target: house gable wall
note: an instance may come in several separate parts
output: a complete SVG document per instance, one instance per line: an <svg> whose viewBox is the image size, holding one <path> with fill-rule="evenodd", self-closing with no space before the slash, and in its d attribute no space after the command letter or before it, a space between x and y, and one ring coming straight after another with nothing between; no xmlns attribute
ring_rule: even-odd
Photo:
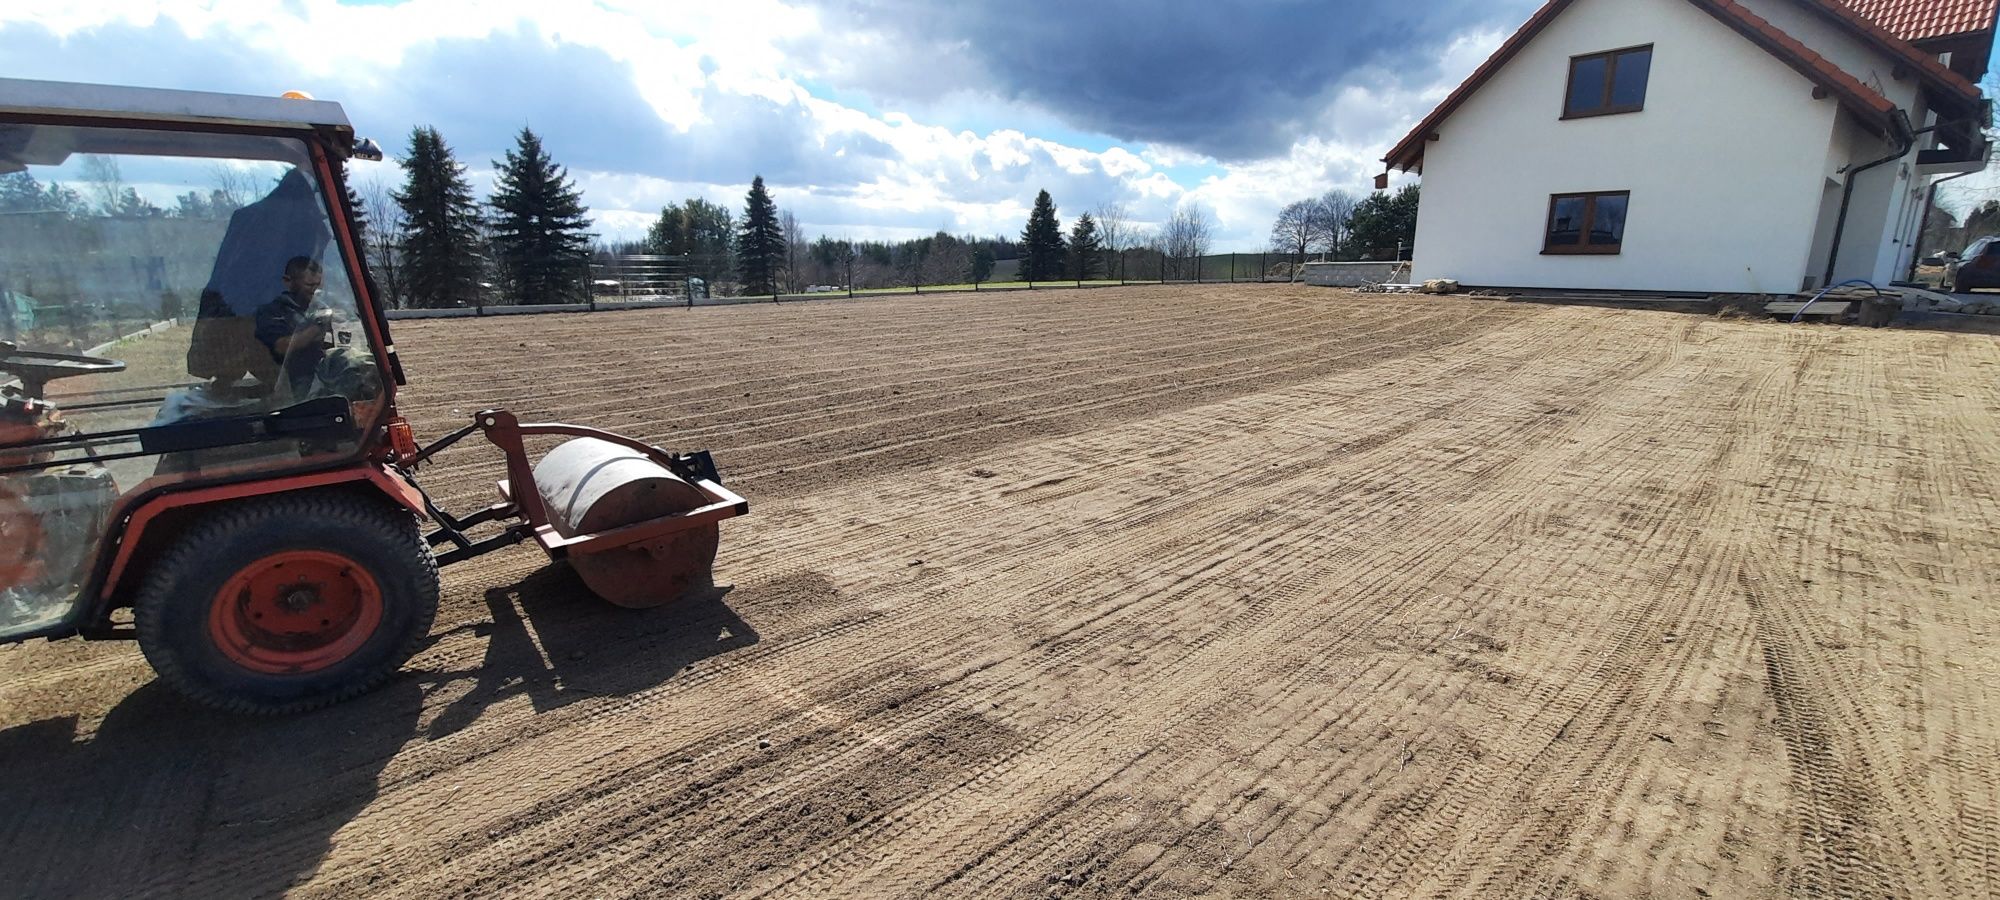
<svg viewBox="0 0 2000 900"><path fill-rule="evenodd" d="M1927 179L1914 173L1916 152L1935 145L1935 141L1921 135L1906 159L1857 174L1833 277L1835 282L1857 278L1883 285L1904 276L1915 253ZM1737 0L1908 112L1914 127L1936 124L1921 93L1921 83L1913 71L1895 78L1896 61L1794 0ZM1895 149L1887 139L1868 132L1843 111L1829 157L1829 178L1843 183L1846 176L1840 169L1872 162ZM1807 270L1814 279L1823 279L1826 248L1815 243L1812 254L1817 263Z"/></svg>
<svg viewBox="0 0 2000 900"><path fill-rule="evenodd" d="M1822 203L1838 107L1833 100L1814 100L1809 80L1695 6L1679 0L1577 0L1442 123L1425 151L1423 196L1415 247L1415 278L1454 277L1470 284L1534 287L1786 293L1801 288ZM1645 107L1642 112L1560 121L1570 56L1644 44L1655 47ZM1610 190L1632 192L1621 254L1601 256L1541 254L1550 194Z"/></svg>
<svg viewBox="0 0 2000 900"><path fill-rule="evenodd" d="M1813 12L1796 0L1735 0L1741 5L1803 43L1850 75L1882 95L1901 108L1910 109L1915 100L1921 85L1914 72L1906 72L1901 80L1893 77L1897 62L1821 15Z"/></svg>

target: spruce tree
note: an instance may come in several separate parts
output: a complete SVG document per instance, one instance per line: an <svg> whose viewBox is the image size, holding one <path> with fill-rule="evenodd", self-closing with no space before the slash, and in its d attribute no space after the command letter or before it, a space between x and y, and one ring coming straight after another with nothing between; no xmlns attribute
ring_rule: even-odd
<svg viewBox="0 0 2000 900"><path fill-rule="evenodd" d="M404 213L407 227L399 248L407 291L416 307L449 307L457 301L477 298L482 259L478 209L461 167L435 128L420 125L412 130L409 151L401 164L407 176L405 186L392 196Z"/></svg>
<svg viewBox="0 0 2000 900"><path fill-rule="evenodd" d="M32 175L23 170L0 175L0 212L24 212L39 211L44 208L45 197L42 186Z"/></svg>
<svg viewBox="0 0 2000 900"><path fill-rule="evenodd" d="M489 204L492 208L493 247L501 278L521 304L552 304L582 298L587 292L591 239L587 209L581 202L581 192L568 177L566 169L554 163L537 136L525 126L517 137L517 148L506 152L504 161L495 161L497 178Z"/></svg>
<svg viewBox="0 0 2000 900"><path fill-rule="evenodd" d="M1365 259L1393 256L1398 245L1406 251L1413 245L1420 194L1420 185L1411 184L1403 186L1394 196L1379 190L1355 206L1347 230L1351 249Z"/></svg>
<svg viewBox="0 0 2000 900"><path fill-rule="evenodd" d="M352 174L345 160L338 163L337 174L341 183L343 194L348 210L352 240L357 248L365 249L368 245L370 223L366 214L366 210L354 188L352 180ZM209 214L216 217L223 215L217 209L210 207ZM205 201L201 204L189 204L185 199L183 205L205 205Z"/></svg>
<svg viewBox="0 0 2000 900"><path fill-rule="evenodd" d="M783 263L786 240L778 221L776 210L760 175L755 177L747 197L745 217L738 234L737 247L738 272L746 295L774 294L776 290L776 277Z"/></svg>
<svg viewBox="0 0 2000 900"><path fill-rule="evenodd" d="M1037 197L1021 239L1024 256L1020 274L1027 281L1059 280L1064 270L1064 241L1052 199L1047 190L1041 190Z"/></svg>
<svg viewBox="0 0 2000 900"><path fill-rule="evenodd" d="M1088 212L1078 218L1071 231L1068 246L1071 276L1078 281L1093 279L1100 273L1102 249L1095 220Z"/></svg>

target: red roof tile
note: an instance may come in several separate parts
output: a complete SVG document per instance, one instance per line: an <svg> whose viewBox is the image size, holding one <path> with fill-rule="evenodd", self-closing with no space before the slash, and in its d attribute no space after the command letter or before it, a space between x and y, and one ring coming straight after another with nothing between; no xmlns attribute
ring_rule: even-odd
<svg viewBox="0 0 2000 900"><path fill-rule="evenodd" d="M1896 108L1893 103L1783 31L1732 0L1686 0L1732 28L1812 81L1861 117L1864 122L1885 131ZM1574 0L1549 0L1518 30L1383 158L1388 167L1407 170L1421 163L1424 146L1434 129ZM1916 54L1906 43L1890 40ZM1962 83L1963 78L1947 72Z"/></svg>
<svg viewBox="0 0 2000 900"><path fill-rule="evenodd" d="M1840 0L1854 11L1899 38L1912 42L1993 29L2000 0Z"/></svg>

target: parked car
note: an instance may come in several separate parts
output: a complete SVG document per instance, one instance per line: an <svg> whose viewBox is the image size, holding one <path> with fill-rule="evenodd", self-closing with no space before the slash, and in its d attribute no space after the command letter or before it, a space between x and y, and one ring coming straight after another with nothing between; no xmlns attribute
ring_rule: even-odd
<svg viewBox="0 0 2000 900"><path fill-rule="evenodd" d="M1944 281L1946 289L1953 292L1967 292L1983 288L2000 287L2000 236L1987 236L1973 242L1957 259L1948 261Z"/></svg>

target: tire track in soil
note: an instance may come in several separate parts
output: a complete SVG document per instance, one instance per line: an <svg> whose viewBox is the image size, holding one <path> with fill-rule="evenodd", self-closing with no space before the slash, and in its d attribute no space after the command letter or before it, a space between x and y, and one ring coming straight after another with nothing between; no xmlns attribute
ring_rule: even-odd
<svg viewBox="0 0 2000 900"><path fill-rule="evenodd" d="M1410 842L1410 846L1413 848L1419 848L1422 846L1422 842ZM1252 831L1255 828L1268 828L1268 824L1264 824L1264 826L1252 826ZM1268 744L1262 748L1258 748L1258 752L1264 752L1264 750L1268 750ZM1533 501L1531 500L1521 500L1526 504ZM1418 540L1424 540L1424 536L1418 536ZM1402 856L1402 852L1398 851L1398 856ZM1584 452L1584 450L1578 450L1578 452ZM1606 400L1606 402L1610 402L1610 400Z"/></svg>
<svg viewBox="0 0 2000 900"><path fill-rule="evenodd" d="M1069 417L1112 409L1125 416L1155 413L1229 395L1224 387L1256 379L1281 384L1285 376L1304 377L1316 368L1344 358L1387 353L1390 347L1416 349L1423 339L1412 337L1319 358L1312 354L1321 348L1359 342L1383 329L1341 335L1285 350L1190 367L1183 362L1166 364L1157 372L1081 384L1068 383L1028 395L1009 395L992 417L987 414L994 401L981 399L944 408L843 425L834 429L785 437L773 442L747 442L716 446L717 457L738 461L725 472L735 484L754 485L756 490L783 492L826 484L825 470L868 456L891 455L890 465L934 464L940 460L924 451L942 442L956 443L958 453L1058 431ZM781 456L790 463L758 468L759 455L789 445L804 447L808 453ZM1165 378L1170 371L1175 382L1160 388L1110 393L1090 390ZM868 429L887 431L879 437L824 446L839 433ZM1205 379L1190 389L1185 380L1192 369L1216 369L1233 372L1227 377ZM1081 393L1084 399L1051 408L1031 402L1038 396L1071 397ZM1292 360L1274 372L1249 365L1273 358ZM448 484L434 493L461 503L466 499ZM619 420L584 420L585 424L618 429L625 424ZM973 434L992 434L1008 429L994 440L966 441ZM633 433L644 440L668 440L642 431ZM869 473L881 471L885 465L879 459L870 463ZM1006 417L1008 407L1025 407L1025 411ZM966 422L953 431L942 427L952 421ZM488 488L482 484L471 492L481 496ZM920 437L902 437L923 426ZM1465 326L1476 316L1459 315Z"/></svg>

